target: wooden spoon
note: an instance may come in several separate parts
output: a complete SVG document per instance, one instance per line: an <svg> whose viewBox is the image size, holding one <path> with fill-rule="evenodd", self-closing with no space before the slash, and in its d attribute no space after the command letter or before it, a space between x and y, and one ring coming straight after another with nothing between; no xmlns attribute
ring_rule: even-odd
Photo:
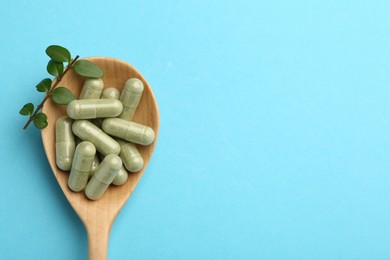
<svg viewBox="0 0 390 260"><path fill-rule="evenodd" d="M88 236L88 254L90 260L96 260L107 259L109 233L112 225L115 219L139 181L151 157L156 144L159 128L159 112L156 100L152 91L149 85L142 75L132 66L125 62L113 58L97 57L86 58L99 66L104 72L104 77L103 79L105 87L116 87L121 91L126 80L133 77L140 79L144 85L144 91L138 107L134 117L134 121L151 127L155 131L156 137L155 141L149 146L138 146L140 152L144 160L144 165L140 172L134 173L129 173L129 177L126 183L121 186L117 186L111 185L102 197L96 201L92 201L86 198L83 192L76 193L71 191L68 187L67 183L69 172L65 172L59 169L56 164L55 149L55 123L58 117L66 115L66 106L60 106L55 104L49 99L45 104L42 111L48 115L48 126L42 130L42 138L44 147L47 157L56 179L69 202L83 222L86 228ZM79 76L73 71L69 71L62 80L60 85L68 88L77 96L79 95L85 78Z"/></svg>

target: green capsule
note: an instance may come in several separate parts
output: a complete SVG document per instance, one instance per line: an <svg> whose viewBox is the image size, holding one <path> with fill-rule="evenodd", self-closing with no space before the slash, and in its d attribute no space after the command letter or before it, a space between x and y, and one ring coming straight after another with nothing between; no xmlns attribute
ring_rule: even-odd
<svg viewBox="0 0 390 260"><path fill-rule="evenodd" d="M120 96L120 93L118 89L114 87L109 87L104 90L102 94L101 99L116 99L118 100Z"/></svg>
<svg viewBox="0 0 390 260"><path fill-rule="evenodd" d="M92 123L86 120L76 120L72 125L72 129L73 133L81 139L93 143L98 151L104 155L113 154L119 154L120 150L120 145L112 138L105 133L99 128Z"/></svg>
<svg viewBox="0 0 390 260"><path fill-rule="evenodd" d="M102 93L104 85L103 80L99 78L87 78L84 82L84 84L80 94L79 99L99 99Z"/></svg>
<svg viewBox="0 0 390 260"><path fill-rule="evenodd" d="M123 107L121 102L117 100L113 99L80 99L78 100L74 100L69 103L67 107L67 112L69 116L74 119L91 119L98 118L117 117L122 111Z"/></svg>
<svg viewBox="0 0 390 260"><path fill-rule="evenodd" d="M122 162L119 156L114 154L107 155L99 166L91 180L88 183L85 190L85 193L88 198L92 200L96 200L100 198L107 189L117 175L120 170L122 166Z"/></svg>
<svg viewBox="0 0 390 260"><path fill-rule="evenodd" d="M122 102L123 106L123 110L119 117L119 118L130 121L132 120L142 95L144 88L143 82L136 78L132 78L128 80L127 80L125 84L120 97L120 101Z"/></svg>
<svg viewBox="0 0 390 260"><path fill-rule="evenodd" d="M114 179L112 183L113 184L117 186L123 185L127 180L128 178L128 173L124 167L123 164L122 166L116 177Z"/></svg>
<svg viewBox="0 0 390 260"><path fill-rule="evenodd" d="M154 140L155 136L153 129L147 126L136 123L118 118L108 118L103 120L102 127L103 131L110 135L135 143L143 145L147 145L151 144Z"/></svg>
<svg viewBox="0 0 390 260"><path fill-rule="evenodd" d="M94 174L96 170L100 164L100 160L98 155L96 152L94 159L92 163L91 169L89 173L89 179L92 178L92 177Z"/></svg>
<svg viewBox="0 0 390 260"><path fill-rule="evenodd" d="M71 169L72 162L75 150L75 140L74 136L72 132L72 122L73 120L66 116L64 116L57 119L55 127L56 127L56 163L58 167L62 170L67 171Z"/></svg>
<svg viewBox="0 0 390 260"><path fill-rule="evenodd" d="M76 150L74 156L72 167L68 181L68 185L70 189L77 192L83 190L88 182L89 173L91 170L92 164L95 157L96 151L95 147L92 143L87 141L84 141L77 145Z"/></svg>
<svg viewBox="0 0 390 260"><path fill-rule="evenodd" d="M128 177L128 173L123 165L122 166L116 177L114 179L112 183L113 184L118 186L122 185L127 181ZM100 154L100 160L103 161L105 157L104 155Z"/></svg>
<svg viewBox="0 0 390 260"><path fill-rule="evenodd" d="M117 139L117 141L120 145L121 146L121 150L119 155L121 158L127 170L131 172L137 172L142 169L144 161L136 146L134 144L121 140Z"/></svg>

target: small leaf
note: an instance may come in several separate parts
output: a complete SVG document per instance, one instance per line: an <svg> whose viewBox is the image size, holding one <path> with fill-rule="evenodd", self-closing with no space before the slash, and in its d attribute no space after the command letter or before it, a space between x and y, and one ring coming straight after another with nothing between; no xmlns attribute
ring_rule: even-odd
<svg viewBox="0 0 390 260"><path fill-rule="evenodd" d="M58 77L58 76L62 75L64 67L62 62L56 62L52 60L51 59L48 63L47 68L48 73L54 76Z"/></svg>
<svg viewBox="0 0 390 260"><path fill-rule="evenodd" d="M51 96L52 100L57 104L64 105L66 105L71 101L75 99L75 97L73 93L71 91L64 87L58 87L56 88L55 88Z"/></svg>
<svg viewBox="0 0 390 260"><path fill-rule="evenodd" d="M32 103L29 103L25 104L19 112L22 115L28 116L32 115L32 114L34 110L34 105Z"/></svg>
<svg viewBox="0 0 390 260"><path fill-rule="evenodd" d="M39 112L41 113L37 113L34 117L33 122L36 127L40 129L41 129L45 128L48 124L47 119L47 115L45 113Z"/></svg>
<svg viewBox="0 0 390 260"><path fill-rule="evenodd" d="M47 118L47 115L45 113L39 112L41 113L37 113L34 117L34 119L36 119L45 120L46 122Z"/></svg>
<svg viewBox="0 0 390 260"><path fill-rule="evenodd" d="M42 129L46 127L47 127L48 124L47 119L46 119L39 117L34 117L33 124L34 122L35 127L40 128L38 129Z"/></svg>
<svg viewBox="0 0 390 260"><path fill-rule="evenodd" d="M103 72L98 66L91 62L87 60L77 60L74 65L73 67L76 73L81 76L93 78L100 78L104 76L104 74Z"/></svg>
<svg viewBox="0 0 390 260"><path fill-rule="evenodd" d="M39 92L45 92L49 91L51 87L52 81L50 78L46 78L44 79L39 83L38 84L36 87Z"/></svg>
<svg viewBox="0 0 390 260"><path fill-rule="evenodd" d="M48 47L47 46L46 53L53 61L58 62L70 62L71 58L71 55L69 51L65 48L61 46L56 45L52 45Z"/></svg>

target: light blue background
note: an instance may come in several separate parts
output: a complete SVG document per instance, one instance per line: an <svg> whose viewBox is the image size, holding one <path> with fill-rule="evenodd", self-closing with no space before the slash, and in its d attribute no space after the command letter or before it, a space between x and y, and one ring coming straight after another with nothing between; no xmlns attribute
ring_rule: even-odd
<svg viewBox="0 0 390 260"><path fill-rule="evenodd" d="M156 151L140 183L115 222L111 233L109 259L390 259L390 1L384 1L202 1L42 1L2 1L0 8L1 98L0 259L87 259L87 238L83 225L65 199L52 174L41 144L40 132L32 127L26 131L20 130L26 119L17 114L22 105L30 101L38 103L42 97L35 89L35 84L45 77L46 56L44 50L49 44L59 44L82 56L107 56L119 58L136 66L148 80L155 92L161 114L161 130Z"/></svg>

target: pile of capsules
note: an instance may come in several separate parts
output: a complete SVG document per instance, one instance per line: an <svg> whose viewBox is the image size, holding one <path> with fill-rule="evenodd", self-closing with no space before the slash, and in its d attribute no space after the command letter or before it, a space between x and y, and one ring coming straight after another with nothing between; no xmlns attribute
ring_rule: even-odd
<svg viewBox="0 0 390 260"><path fill-rule="evenodd" d="M144 87L142 81L136 78L127 79L121 94L117 88L109 87L103 91L104 85L102 79L89 79L85 80L79 99L71 101L67 107L67 116L60 117L56 122L56 164L61 170L70 171L68 185L71 190L78 192L85 190L86 196L93 201L100 198L111 184L122 185L128 180L128 172L136 172L142 169L144 162L135 144L148 145L154 141L155 135L153 129L147 126L132 122L133 117L142 95Z"/></svg>

